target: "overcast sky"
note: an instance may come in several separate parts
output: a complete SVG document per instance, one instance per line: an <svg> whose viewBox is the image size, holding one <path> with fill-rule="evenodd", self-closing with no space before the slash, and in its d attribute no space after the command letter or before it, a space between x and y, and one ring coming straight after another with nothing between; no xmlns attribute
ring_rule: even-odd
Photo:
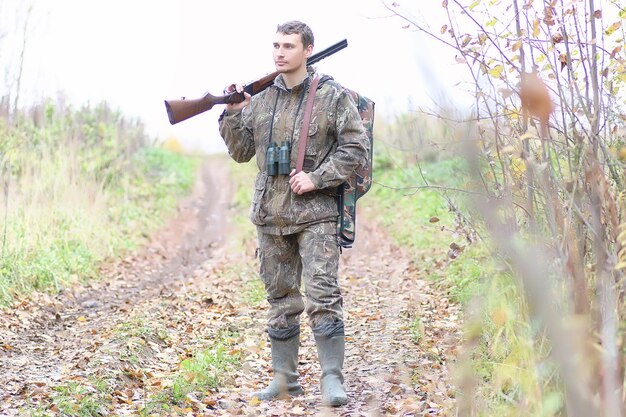
<svg viewBox="0 0 626 417"><path fill-rule="evenodd" d="M217 151L225 149L217 132L217 118L223 107L219 106L206 113L173 126L169 126L163 100L181 97L198 97L207 91L218 95L226 84L237 82L246 83L274 70L271 51L276 25L291 19L302 20L311 26L315 35L315 52L344 38L348 40L349 47L320 62L316 67L342 84L376 100L378 113L387 115L407 109L410 101L413 107L441 99L442 91L454 89L459 80L459 68L454 61L454 53L417 32L404 28L405 22L391 14L379 0L258 1L248 0L209 1L195 0L170 1L166 0L35 0L29 34L22 91L29 97L53 97L61 90L76 104L105 100L129 115L143 118L150 134L162 138L172 135L184 142L188 147L208 151ZM23 26L21 17L27 1L0 0L0 14L5 32L13 32ZM444 21L440 0L425 0L411 3L417 17L437 30ZM0 59L14 56L20 45L14 33L2 40L6 52Z"/></svg>

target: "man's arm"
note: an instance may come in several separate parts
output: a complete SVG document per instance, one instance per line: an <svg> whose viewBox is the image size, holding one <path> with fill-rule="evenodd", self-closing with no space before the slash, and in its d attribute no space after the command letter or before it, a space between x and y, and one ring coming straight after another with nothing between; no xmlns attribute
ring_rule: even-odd
<svg viewBox="0 0 626 417"><path fill-rule="evenodd" d="M246 94L246 99L244 102L231 105L227 105L225 112L220 116L219 123L220 134L224 140L230 155L236 162L248 162L255 154L255 147L251 123L250 109L245 107L250 104L250 95Z"/></svg>
<svg viewBox="0 0 626 417"><path fill-rule="evenodd" d="M337 150L318 169L308 174L316 189L338 186L344 182L361 166L365 164L369 153L369 141L357 108L348 91L343 89L337 102L336 119Z"/></svg>

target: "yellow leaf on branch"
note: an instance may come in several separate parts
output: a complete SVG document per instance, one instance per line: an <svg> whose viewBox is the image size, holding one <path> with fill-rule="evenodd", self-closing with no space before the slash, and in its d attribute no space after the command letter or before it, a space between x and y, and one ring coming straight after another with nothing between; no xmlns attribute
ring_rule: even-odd
<svg viewBox="0 0 626 417"><path fill-rule="evenodd" d="M511 167L513 171L518 173L518 179L522 178L521 177L521 173L525 172L526 170L526 165L525 161L521 158L517 157L513 157L511 160Z"/></svg>
<svg viewBox="0 0 626 417"><path fill-rule="evenodd" d="M622 25L622 21L618 21L614 23L605 30L605 34L608 36L609 36L619 29Z"/></svg>
<svg viewBox="0 0 626 417"><path fill-rule="evenodd" d="M533 37L538 37L540 33L540 21L538 18L534 20L533 25Z"/></svg>
<svg viewBox="0 0 626 417"><path fill-rule="evenodd" d="M504 68L502 65L498 65L488 71L488 74L495 78L499 78L502 74L504 70Z"/></svg>

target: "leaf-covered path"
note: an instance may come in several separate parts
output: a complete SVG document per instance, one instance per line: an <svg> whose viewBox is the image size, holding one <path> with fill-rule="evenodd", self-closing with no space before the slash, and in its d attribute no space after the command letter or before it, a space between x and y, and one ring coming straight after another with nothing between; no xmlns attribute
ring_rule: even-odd
<svg viewBox="0 0 626 417"><path fill-rule="evenodd" d="M260 403L249 400L249 393L270 381L269 347L265 331L266 304L253 296L258 285L253 247L235 251L231 239L240 239L229 219L233 216L227 164L218 158L205 165L193 195L184 201L176 217L142 252L107 267L109 280L74 289L55 296L42 296L18 301L13 308L0 313L0 415L232 415L263 416L316 415L367 416L390 415L447 415L454 395L449 361L454 357L459 341L458 307L448 302L445 293L420 275L421 266L414 264L373 220L365 198L359 220L357 246L343 252L340 281L344 294L347 341L345 377L350 404L333 410L319 407L319 371L313 338L306 325L301 337L300 376L306 395L295 399ZM181 380L188 387L214 373L215 369L188 370L180 362L212 350L226 336L228 341L223 356L239 358L239 366L227 366L217 374L220 388L191 390L183 393L174 406L172 399Z"/></svg>

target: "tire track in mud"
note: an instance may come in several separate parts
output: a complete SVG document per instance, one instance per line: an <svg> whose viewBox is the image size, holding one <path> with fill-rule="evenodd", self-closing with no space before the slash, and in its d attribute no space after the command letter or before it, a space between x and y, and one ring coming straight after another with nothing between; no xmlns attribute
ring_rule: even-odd
<svg viewBox="0 0 626 417"><path fill-rule="evenodd" d="M40 295L33 299L25 300L15 308L0 313L0 387L0 411L9 406L12 397L27 394L31 391L54 385L61 381L64 371L83 359L81 343L90 344L94 339L93 335L116 326L126 320L130 310L142 301L158 298L178 287L210 256L213 248L223 245L229 223L226 214L233 192L228 175L228 161L221 157L208 157L201 167L191 194L181 201L174 216L150 241L143 250L102 268L103 281L62 291L58 296Z"/></svg>

